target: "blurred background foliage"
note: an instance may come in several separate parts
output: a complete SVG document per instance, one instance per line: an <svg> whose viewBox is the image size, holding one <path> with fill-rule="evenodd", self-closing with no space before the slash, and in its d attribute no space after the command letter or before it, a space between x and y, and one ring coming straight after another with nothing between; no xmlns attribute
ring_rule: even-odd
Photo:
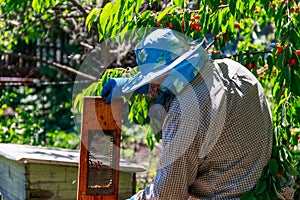
<svg viewBox="0 0 300 200"><path fill-rule="evenodd" d="M274 124L274 142L272 158L266 167L257 186L243 196L243 199L279 199L278 192L291 176L296 180L295 187L299 196L300 164L299 156L300 124L300 29L299 0L251 0L247 1L237 0L175 0L171 1L147 0L123 0L107 1L87 0L83 1L71 0L0 0L0 52L1 56L0 75L1 79L0 116L0 141L70 148L78 148L79 133L71 117L73 112L79 111L83 95L99 95L102 86L108 78L121 76L130 67L134 69L135 64L133 52L116 49L120 57L109 66L111 73L97 74L86 71L79 66L91 51L98 48L100 43L109 38L120 36L120 43L129 32L135 33L148 27L170 28L183 33L194 39L202 39L213 59L226 57L236 60L249 69L262 83L271 106ZM149 101L142 96L136 96L128 100L131 109L126 113L129 117L122 135L124 144L144 140L152 150L156 141L159 141L156 133L149 130L141 138L135 137L127 129L133 124L147 124L147 106ZM87 87L76 96L72 96L72 87L76 82L76 75ZM26 78L21 82L8 81L8 77ZM74 110L72 106L72 97L74 100ZM23 72L20 68L27 68Z"/></svg>

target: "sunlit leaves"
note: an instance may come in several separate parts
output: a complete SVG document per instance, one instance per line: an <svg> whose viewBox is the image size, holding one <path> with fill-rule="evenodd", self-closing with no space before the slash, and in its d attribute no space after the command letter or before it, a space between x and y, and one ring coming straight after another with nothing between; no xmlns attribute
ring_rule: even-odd
<svg viewBox="0 0 300 200"><path fill-rule="evenodd" d="M88 27L88 30L89 32L93 24L95 19L98 15L101 10L99 9L93 8L89 14L86 19L85 25Z"/></svg>
<svg viewBox="0 0 300 200"><path fill-rule="evenodd" d="M160 13L159 14L157 18L157 21L161 21L163 18L163 16L164 18L166 14L173 11L176 7L174 4L173 6L171 6L167 8Z"/></svg>
<svg viewBox="0 0 300 200"><path fill-rule="evenodd" d="M39 12L43 12L45 8L49 8L50 6L54 6L56 5L56 1L54 0L32 0L32 9L33 7L34 11Z"/></svg>

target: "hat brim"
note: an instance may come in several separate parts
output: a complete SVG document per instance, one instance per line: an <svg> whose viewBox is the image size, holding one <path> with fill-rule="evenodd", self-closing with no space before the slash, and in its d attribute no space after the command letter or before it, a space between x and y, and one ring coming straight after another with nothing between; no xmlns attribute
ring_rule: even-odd
<svg viewBox="0 0 300 200"><path fill-rule="evenodd" d="M123 93L129 93L133 92L142 86L147 84L167 74L173 69L177 67L178 65L184 61L188 61L197 51L201 46L201 43L190 47L188 51L187 51L182 55L177 58L172 62L168 64L160 66L153 71L148 73L145 75L139 72L134 77L130 79L123 85L122 90Z"/></svg>

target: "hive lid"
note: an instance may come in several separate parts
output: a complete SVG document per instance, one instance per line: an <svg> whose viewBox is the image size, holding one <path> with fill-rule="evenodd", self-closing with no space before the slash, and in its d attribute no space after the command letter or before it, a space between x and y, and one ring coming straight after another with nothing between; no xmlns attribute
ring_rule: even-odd
<svg viewBox="0 0 300 200"><path fill-rule="evenodd" d="M12 144L0 144L0 156L23 163L37 163L52 164L70 166L78 166L79 160L79 154L80 156L79 150L74 150L58 148L50 148L35 146L26 145ZM145 167L130 162L120 158L120 171L129 172L141 172L145 171Z"/></svg>

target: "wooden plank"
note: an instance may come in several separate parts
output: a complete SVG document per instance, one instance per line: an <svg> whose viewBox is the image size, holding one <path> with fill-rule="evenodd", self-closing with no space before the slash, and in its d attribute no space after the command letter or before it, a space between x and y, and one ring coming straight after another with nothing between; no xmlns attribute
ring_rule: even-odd
<svg viewBox="0 0 300 200"><path fill-rule="evenodd" d="M118 191L119 169L119 165L120 155L119 153L121 128L122 112L122 100L120 99L113 100L110 105L105 104L104 99L100 97L85 97L84 100L82 118L81 136L79 170L78 193L78 200L114 200L118 198ZM109 188L113 187L114 193L105 195L92 195L87 193L88 189L88 163L89 159L88 157L89 137L89 133L91 130L116 131L115 144L117 146L117 150L115 152L115 161L116 159L114 173L115 177L111 180L114 180L113 186L109 186ZM101 188L96 190L98 191L105 190Z"/></svg>
<svg viewBox="0 0 300 200"><path fill-rule="evenodd" d="M77 167L56 165L50 164L29 163L26 165L27 175L27 181L28 185L27 192L27 199L47 199L51 200L62 199L76 199L77 184L76 181L77 175L76 170L69 170L73 168L77 169ZM73 174L65 172L69 172L73 171ZM71 178L67 176L73 177Z"/></svg>
<svg viewBox="0 0 300 200"><path fill-rule="evenodd" d="M78 168L77 166L75 167L66 167L65 170L65 178L66 176L65 180L68 182L71 182L77 185L75 186L77 187L78 172Z"/></svg>
<svg viewBox="0 0 300 200"><path fill-rule="evenodd" d="M25 199L26 192L25 181L26 180L25 175L25 171L24 167L21 163L15 162L2 156L0 156L0 190L3 195L7 196L7 198L12 199Z"/></svg>
<svg viewBox="0 0 300 200"><path fill-rule="evenodd" d="M132 173L124 172L120 172L119 187L119 191L118 189L119 195L119 199L127 199L129 198L133 195L132 190L133 192L132 183L133 174Z"/></svg>
<svg viewBox="0 0 300 200"><path fill-rule="evenodd" d="M28 173L27 172L28 180L28 186L27 190L29 191L27 195L27 199L37 199L42 197L52 199L65 199L63 200L72 199L76 199L77 192L77 188L78 168L69 166L64 167L60 165L57 166L53 165L45 164L31 163L26 166ZM122 200L132 196L132 173L126 172L120 172L119 185L118 192L119 196L118 199Z"/></svg>
<svg viewBox="0 0 300 200"><path fill-rule="evenodd" d="M47 190L56 193L59 191L68 190L73 190L75 196L76 194L77 186L76 182L53 182L45 181L42 181L38 182L30 183L30 188L28 188L29 190L40 189Z"/></svg>
<svg viewBox="0 0 300 200"><path fill-rule="evenodd" d="M65 169L66 167L58 165L40 164L28 164L27 167L27 173L31 184L37 182L48 182L50 183L55 182L53 183L60 182L66 182L66 176Z"/></svg>

